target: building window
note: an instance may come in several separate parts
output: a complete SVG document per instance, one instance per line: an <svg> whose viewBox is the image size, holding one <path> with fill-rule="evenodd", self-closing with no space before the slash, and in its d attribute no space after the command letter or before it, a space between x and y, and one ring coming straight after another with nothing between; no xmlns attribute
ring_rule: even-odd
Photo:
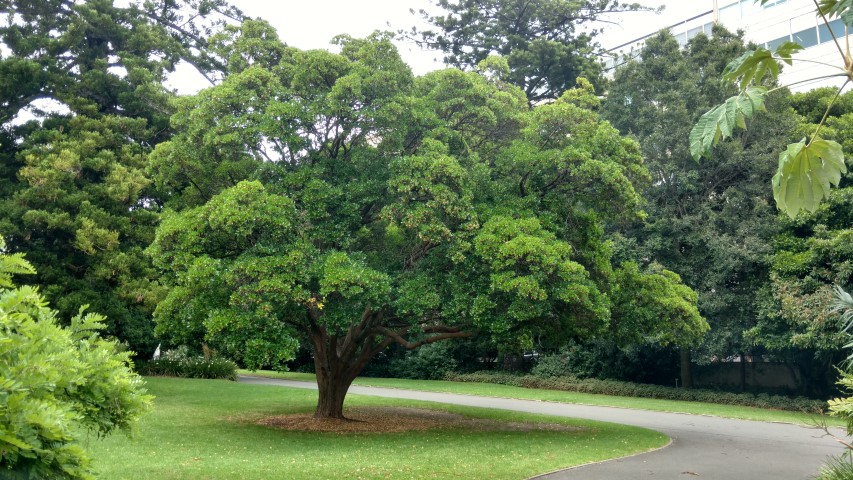
<svg viewBox="0 0 853 480"><path fill-rule="evenodd" d="M699 27L693 28L687 31L686 34L686 40L688 41L695 37L697 35L702 32L703 28L704 27Z"/></svg>
<svg viewBox="0 0 853 480"><path fill-rule="evenodd" d="M767 43L767 48L771 50L771 51L775 51L779 46L786 42L790 41L790 37L786 35L786 36L775 39L768 42Z"/></svg>
<svg viewBox="0 0 853 480"><path fill-rule="evenodd" d="M818 36L816 27L812 27L807 29L797 32L793 34L793 40L801 45L805 48L809 48L818 44Z"/></svg>
<svg viewBox="0 0 853 480"><path fill-rule="evenodd" d="M830 29L836 38L843 38L845 35L844 25L840 19L837 19L830 22L828 26L822 23L818 26L819 43L824 43L832 41L832 36L830 33Z"/></svg>

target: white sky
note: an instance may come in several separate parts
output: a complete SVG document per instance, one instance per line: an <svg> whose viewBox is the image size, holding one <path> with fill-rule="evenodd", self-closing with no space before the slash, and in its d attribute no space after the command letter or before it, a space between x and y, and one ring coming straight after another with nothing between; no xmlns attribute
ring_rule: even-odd
<svg viewBox="0 0 853 480"><path fill-rule="evenodd" d="M289 45L302 49L330 48L329 42L334 36L345 33L357 37L364 37L376 30L390 30L409 29L413 26L423 26L419 15L410 13L410 9L418 10L431 7L428 0L279 0L274 2L267 0L230 0L248 16L263 18L277 29L282 40ZM441 57L434 52L421 51L416 45L398 43L398 47L410 65L417 66L416 75L441 67Z"/></svg>
<svg viewBox="0 0 853 480"><path fill-rule="evenodd" d="M233 4L244 11L248 16L264 18L277 29L282 40L289 45L303 49L331 48L329 42L336 35L346 33L356 37L363 37L376 30L390 30L409 29L413 26L424 27L419 15L410 13L410 9L441 13L429 0L232 0ZM697 4L707 4L702 10L711 10L713 0L635 0L639 3L655 8L662 5L666 7L662 14L642 13L625 14L611 19L619 24L605 26L605 34L598 39L603 46L615 46L685 19L697 11ZM440 53L422 50L412 43L398 41L397 45L403 58L412 68L415 74L419 75L443 66ZM187 68L172 77L170 84L181 93L192 93L208 85Z"/></svg>
<svg viewBox="0 0 853 480"><path fill-rule="evenodd" d="M421 9L440 14L440 10L428 0L230 0L250 17L259 17L266 20L277 29L282 40L289 45L302 49L331 48L330 41L334 36L344 33L357 37L364 37L376 30L409 30L413 25L422 28L429 26L421 22L419 15L410 13L410 9L417 11ZM605 33L598 40L604 47L612 47L650 33L685 19L699 11L706 11L712 8L713 0L633 0L641 4L654 8L664 5L665 9L661 14L645 13L629 13L610 19L618 24L605 26ZM420 50L414 43L397 41L397 46L403 58L417 76L443 67L442 56L439 52ZM211 85L188 65L179 65L177 71L168 78L167 86L175 89L181 94L192 94ZM64 105L49 101L38 103L39 108L63 112L68 110ZM20 123L33 117L27 112L22 112L21 118L15 118L14 123ZM129 0L116 0L117 5ZM720 4L731 3L727 0L720 0ZM699 3L705 8L696 8Z"/></svg>
<svg viewBox="0 0 853 480"><path fill-rule="evenodd" d="M264 18L277 28L282 39L290 45L304 49L327 48L330 38L341 33L347 33L356 37L363 37L376 30L391 30L408 29L413 26L424 27L419 15L410 13L410 8L416 12L422 9L437 13L442 12L428 0L315 0L311 1L289 0L231 0L249 16ZM631 40L687 18L698 11L712 10L713 0L632 0L652 8L666 6L662 14L636 13L614 16L611 20L618 21L620 25L608 25L600 43L607 45L618 39ZM397 46L417 74L441 67L440 56L432 52L419 51L414 44L401 44ZM439 57L436 65L429 67L435 57ZM719 0L724 4L728 0Z"/></svg>

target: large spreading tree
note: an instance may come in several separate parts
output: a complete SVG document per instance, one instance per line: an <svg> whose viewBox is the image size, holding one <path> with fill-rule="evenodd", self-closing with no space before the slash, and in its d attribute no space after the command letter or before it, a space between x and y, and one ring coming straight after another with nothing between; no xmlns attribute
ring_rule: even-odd
<svg viewBox="0 0 853 480"><path fill-rule="evenodd" d="M373 356L395 343L410 349L433 342L482 334L502 342L529 343L533 337L574 338L606 333L623 319L626 332L687 344L699 338L708 327L695 308L695 298L672 272L643 270L633 263L613 267L604 224L643 217L638 187L649 180L638 146L598 117L598 101L588 82L568 91L556 102L530 109L523 91L506 81L507 62L491 57L475 73L449 69L414 78L386 35L375 34L367 39L338 38L341 54L285 48L257 23L247 23L220 45L267 45L263 48L239 49L241 62L222 83L181 102L172 123L177 135L156 148L152 160L157 187L171 193L155 241L148 251L173 287L155 312L159 333L180 342L205 342L252 368L279 364L293 355L300 340L311 344L320 393L315 416L340 418L348 386ZM264 30L263 42L246 42Z"/></svg>

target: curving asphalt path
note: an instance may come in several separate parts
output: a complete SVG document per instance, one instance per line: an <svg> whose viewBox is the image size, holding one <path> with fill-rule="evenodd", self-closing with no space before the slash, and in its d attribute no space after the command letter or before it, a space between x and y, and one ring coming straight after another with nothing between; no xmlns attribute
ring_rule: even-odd
<svg viewBox="0 0 853 480"><path fill-rule="evenodd" d="M573 479L596 480L647 479L683 480L688 479L751 480L797 480L814 478L827 456L842 453L843 447L819 430L795 425L728 419L716 417L618 408L487 397L371 387L351 386L349 393L354 394L418 400L598 420L638 426L660 431L672 439L670 446L648 453L559 471L534 478L553 480ZM312 389L317 388L315 383L242 376L238 380L245 383ZM844 436L839 428L832 432Z"/></svg>

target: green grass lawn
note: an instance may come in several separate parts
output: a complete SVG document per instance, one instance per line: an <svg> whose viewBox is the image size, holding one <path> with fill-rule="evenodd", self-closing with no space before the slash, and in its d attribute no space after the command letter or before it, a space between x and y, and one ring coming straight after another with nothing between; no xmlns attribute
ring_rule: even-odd
<svg viewBox="0 0 853 480"><path fill-rule="evenodd" d="M86 448L92 453L99 478L120 480L125 479L350 479L474 478L519 479L561 468L645 451L663 446L669 441L663 434L644 429L597 422L403 400L349 396L345 407L383 406L437 409L470 417L517 422L542 422L578 427L569 431L511 431L465 427L387 434L365 433L352 434L293 432L258 425L256 421L267 416L314 411L316 391L243 384L219 380L198 380L148 377L148 390L156 396L154 411L144 417L134 440L117 433L105 439L90 439Z"/></svg>
<svg viewBox="0 0 853 480"><path fill-rule="evenodd" d="M355 384L360 385L484 396L607 406L718 416L729 418L813 425L818 420L833 426L843 426L843 422L837 419L825 416L817 417L813 414L742 406L683 401L613 396L594 394L525 388L487 383L472 383L424 380L412 380L381 378L357 378ZM240 374L315 382L314 374L290 372L251 371L241 370Z"/></svg>

